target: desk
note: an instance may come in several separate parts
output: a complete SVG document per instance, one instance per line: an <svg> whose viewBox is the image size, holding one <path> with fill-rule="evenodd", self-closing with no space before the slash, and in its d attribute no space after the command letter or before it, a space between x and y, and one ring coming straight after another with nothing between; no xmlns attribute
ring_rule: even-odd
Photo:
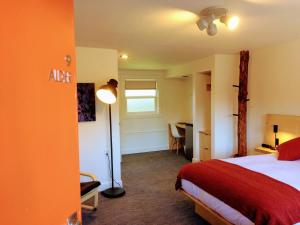
<svg viewBox="0 0 300 225"><path fill-rule="evenodd" d="M182 129L186 129L186 123L177 123L176 126L177 128Z"/></svg>
<svg viewBox="0 0 300 225"><path fill-rule="evenodd" d="M187 127L188 123L176 123L176 125L178 132L180 135L185 137L186 129L186 125Z"/></svg>

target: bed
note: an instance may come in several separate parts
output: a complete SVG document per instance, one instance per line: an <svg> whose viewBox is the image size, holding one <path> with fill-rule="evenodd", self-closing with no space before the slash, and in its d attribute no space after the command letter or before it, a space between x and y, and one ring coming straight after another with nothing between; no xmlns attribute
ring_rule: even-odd
<svg viewBox="0 0 300 225"><path fill-rule="evenodd" d="M285 185L283 190L287 192L287 195L300 196L300 160L290 161L282 161L278 160L276 155L269 154L267 155L250 156L238 158L233 158L222 160L217 160L216 162L220 163L221 167L225 165L234 166L250 172L257 176L270 178L270 182L275 182L267 192L278 192L278 186L276 189L276 185ZM195 202L195 212L211 224L216 225L229 225L233 224L238 225L253 225L255 220L252 218L251 220L238 210L226 203L207 191L207 186L203 189L191 181L192 179L181 179L177 181L177 187L181 192L183 194ZM300 201L297 203L293 203L291 207L298 207L299 211L299 217L297 216L296 222L291 224L300 224ZM276 224L275 219L269 223L265 222L257 222L254 224ZM287 208L287 202L283 202L283 203ZM281 205L281 202L277 203Z"/></svg>

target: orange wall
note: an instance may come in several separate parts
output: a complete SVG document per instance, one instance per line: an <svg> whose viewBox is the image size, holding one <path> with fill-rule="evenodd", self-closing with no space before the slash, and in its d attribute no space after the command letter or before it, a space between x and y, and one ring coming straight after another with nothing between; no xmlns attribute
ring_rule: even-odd
<svg viewBox="0 0 300 225"><path fill-rule="evenodd" d="M18 0L16 1L2 1L0 9L0 74L0 98L1 102L0 113L0 176L1 180L0 191L0 224L7 225L61 225L66 224L66 219L73 211L80 211L77 122L76 99L76 80L71 84L63 84L52 82L48 80L50 68L56 68L69 71L75 74L75 61L68 67L64 61L65 54L70 54L74 60L74 44L73 0Z"/></svg>

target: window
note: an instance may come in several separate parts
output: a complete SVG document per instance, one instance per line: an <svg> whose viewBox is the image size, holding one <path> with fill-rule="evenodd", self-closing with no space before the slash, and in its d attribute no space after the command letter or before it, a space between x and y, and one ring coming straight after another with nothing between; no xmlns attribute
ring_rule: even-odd
<svg viewBox="0 0 300 225"><path fill-rule="evenodd" d="M156 85L157 87L156 81L152 80L125 80L125 88L126 110L129 115L130 114L136 113L137 114L147 114L156 113L158 112L157 107L157 90Z"/></svg>

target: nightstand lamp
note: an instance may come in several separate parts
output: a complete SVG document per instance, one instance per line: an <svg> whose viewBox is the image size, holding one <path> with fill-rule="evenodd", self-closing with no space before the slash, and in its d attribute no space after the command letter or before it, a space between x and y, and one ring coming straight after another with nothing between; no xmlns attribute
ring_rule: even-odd
<svg viewBox="0 0 300 225"><path fill-rule="evenodd" d="M279 138L277 138L278 129L278 125L273 125L273 129L275 141L274 149L276 150L279 144Z"/></svg>

